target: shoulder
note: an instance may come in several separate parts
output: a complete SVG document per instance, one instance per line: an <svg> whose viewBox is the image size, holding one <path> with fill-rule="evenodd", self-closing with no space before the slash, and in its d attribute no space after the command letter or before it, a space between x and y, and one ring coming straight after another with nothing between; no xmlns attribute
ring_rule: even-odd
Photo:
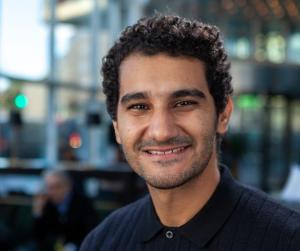
<svg viewBox="0 0 300 251"><path fill-rule="evenodd" d="M239 202L237 211L239 215L239 219L241 220L241 225L240 230L242 229L249 234L249 239L251 235L252 242L258 241L257 242L264 250L268 250L272 247L278 250L282 248L286 250L296 250L291 247L295 246L300 247L300 213L281 204L263 192L255 189L243 186L243 194Z"/></svg>
<svg viewBox="0 0 300 251"><path fill-rule="evenodd" d="M103 220L85 239L82 245L80 250L83 251L89 250L90 251L95 250L99 250L99 246L105 249L106 245L108 246L119 238L127 238L124 235L128 234L133 232L135 228L145 205L151 201L148 195L126 206L116 210Z"/></svg>
<svg viewBox="0 0 300 251"><path fill-rule="evenodd" d="M281 202L277 201L267 194L257 189L245 186L243 186L244 190L243 196L242 196L240 204L245 206L245 210L250 214L254 214L253 216L259 213L266 219L275 219L278 224L292 223L288 226L296 226L300 227L300 213L282 204ZM290 219L293 219L293 222L289 222Z"/></svg>

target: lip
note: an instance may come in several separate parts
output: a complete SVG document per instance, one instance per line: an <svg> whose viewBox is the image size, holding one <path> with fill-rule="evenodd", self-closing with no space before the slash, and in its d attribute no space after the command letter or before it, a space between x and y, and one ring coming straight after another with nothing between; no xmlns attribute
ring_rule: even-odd
<svg viewBox="0 0 300 251"><path fill-rule="evenodd" d="M190 145L184 145L182 146L174 146L154 147L148 147L143 149L142 151L144 155L145 156L152 159L153 160L162 161L164 160L179 159L179 158L184 156L190 147Z"/></svg>
<svg viewBox="0 0 300 251"><path fill-rule="evenodd" d="M175 145L177 146L171 145L173 146L160 146L150 147L146 147L140 150L144 151L142 152L155 151L165 151L163 152L179 148L186 148L190 145Z"/></svg>

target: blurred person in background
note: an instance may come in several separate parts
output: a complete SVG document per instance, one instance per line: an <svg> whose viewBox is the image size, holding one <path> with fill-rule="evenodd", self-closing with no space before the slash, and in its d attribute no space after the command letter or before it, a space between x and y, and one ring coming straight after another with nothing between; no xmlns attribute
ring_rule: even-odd
<svg viewBox="0 0 300 251"><path fill-rule="evenodd" d="M36 244L39 251L66 250L76 250L87 233L94 227L97 222L96 212L95 211L90 200L81 193L76 190L71 178L67 172L63 170L54 169L46 171L43 175L44 185L44 190L35 196L33 206L33 218L34 222L33 226L34 230Z"/></svg>
<svg viewBox="0 0 300 251"><path fill-rule="evenodd" d="M115 211L90 233L81 246L81 251L134 251L151 250L155 251L238 250L300 250L300 214L281 205L271 199L265 194L240 184L232 177L228 168L220 164L218 156L220 140L227 131L231 113L233 108L230 66L218 28L198 21L193 21L176 16L157 15L141 19L135 24L126 28L102 61L103 87L108 111L112 118L117 141L121 145L127 160L132 169L146 181L150 194L131 204Z"/></svg>

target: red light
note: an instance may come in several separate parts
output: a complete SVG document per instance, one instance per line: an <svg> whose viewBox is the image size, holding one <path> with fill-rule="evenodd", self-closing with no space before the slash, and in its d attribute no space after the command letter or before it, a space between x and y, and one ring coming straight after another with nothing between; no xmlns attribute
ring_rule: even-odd
<svg viewBox="0 0 300 251"><path fill-rule="evenodd" d="M82 144L82 140L80 134L76 133L72 133L69 137L69 144L71 148L80 148Z"/></svg>

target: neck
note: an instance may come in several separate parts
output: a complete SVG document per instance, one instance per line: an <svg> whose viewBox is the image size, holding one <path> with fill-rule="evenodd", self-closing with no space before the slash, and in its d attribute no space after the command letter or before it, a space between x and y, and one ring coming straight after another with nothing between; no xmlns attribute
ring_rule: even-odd
<svg viewBox="0 0 300 251"><path fill-rule="evenodd" d="M162 224L169 227L176 227L181 226L188 222L192 217L200 211L207 202L214 192L220 180L220 175L219 170L217 165L217 161L212 161L215 163L210 163L200 176L192 180L183 186L179 187L173 189L163 190L148 186L151 197L157 214Z"/></svg>

